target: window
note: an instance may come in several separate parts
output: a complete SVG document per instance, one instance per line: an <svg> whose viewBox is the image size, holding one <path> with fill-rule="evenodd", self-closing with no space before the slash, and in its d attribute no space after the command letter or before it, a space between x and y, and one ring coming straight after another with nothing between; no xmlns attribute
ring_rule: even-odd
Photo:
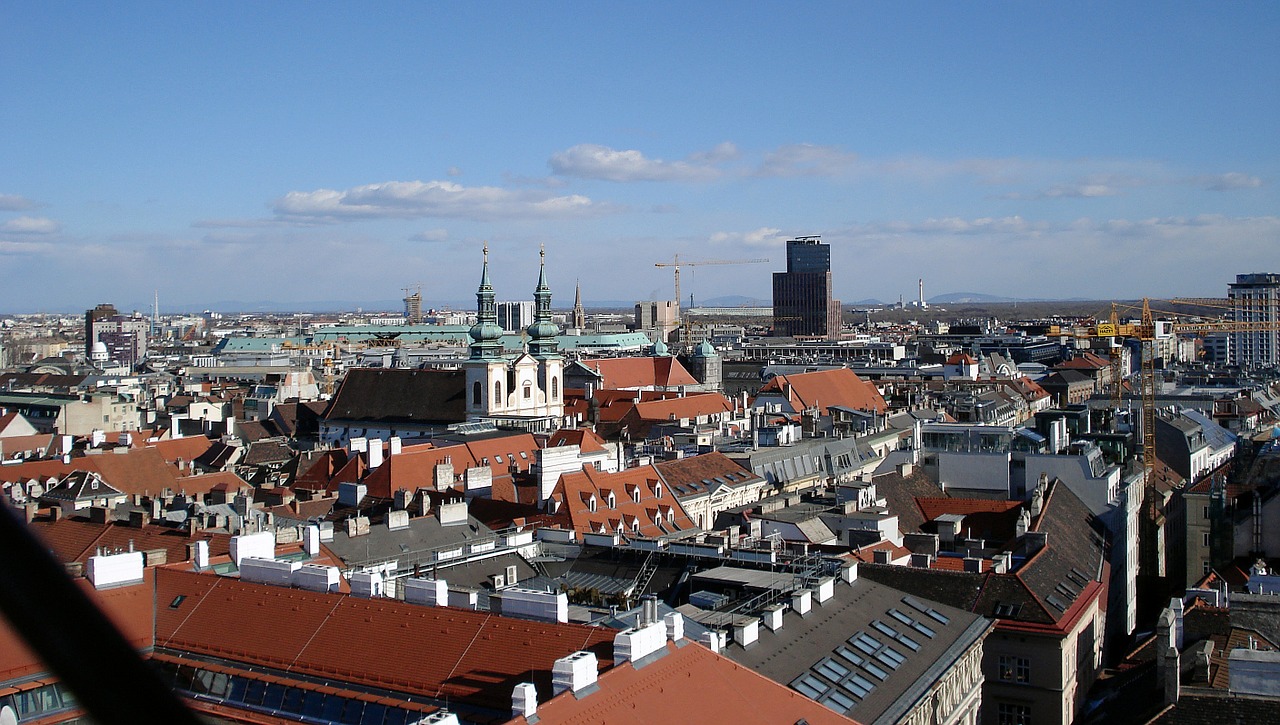
<svg viewBox="0 0 1280 725"><path fill-rule="evenodd" d="M557 377L552 377L551 382L551 397L553 401L559 399L559 386Z"/></svg>
<svg viewBox="0 0 1280 725"><path fill-rule="evenodd" d="M1210 546L1210 533L1206 532L1202 533L1203 541L1203 546L1207 547Z"/></svg>
<svg viewBox="0 0 1280 725"><path fill-rule="evenodd" d="M616 498L613 492L611 490L607 495L607 503L610 509L616 508Z"/></svg>
<svg viewBox="0 0 1280 725"><path fill-rule="evenodd" d="M481 406L482 390L481 382L477 381L473 384L472 395L472 406L477 407Z"/></svg>
<svg viewBox="0 0 1280 725"><path fill-rule="evenodd" d="M592 496L588 500L588 507L589 511L593 513L597 511L597 502L596 497Z"/></svg>
<svg viewBox="0 0 1280 725"><path fill-rule="evenodd" d="M1029 674L1030 662L1028 658L1009 655L1000 655L998 659L998 676L1001 681L1025 684L1029 683Z"/></svg>
<svg viewBox="0 0 1280 725"><path fill-rule="evenodd" d="M1030 725L1031 721L1031 710L1029 706L1006 703L999 703L997 709L997 721L998 725Z"/></svg>
<svg viewBox="0 0 1280 725"><path fill-rule="evenodd" d="M662 487L661 483L655 483L653 487L655 497L660 498L662 497Z"/></svg>
<svg viewBox="0 0 1280 725"><path fill-rule="evenodd" d="M531 389L532 391L531 385L526 383L523 387L523 396L526 400L531 398Z"/></svg>
<svg viewBox="0 0 1280 725"><path fill-rule="evenodd" d="M494 400L495 404L499 402L502 398L501 387L501 382L494 382Z"/></svg>

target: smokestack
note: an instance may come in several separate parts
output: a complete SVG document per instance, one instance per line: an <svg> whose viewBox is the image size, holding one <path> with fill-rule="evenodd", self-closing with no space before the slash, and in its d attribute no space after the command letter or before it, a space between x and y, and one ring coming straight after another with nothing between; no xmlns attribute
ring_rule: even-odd
<svg viewBox="0 0 1280 725"><path fill-rule="evenodd" d="M370 470L375 469L382 465L384 452L382 440L375 438L368 440L368 463Z"/></svg>

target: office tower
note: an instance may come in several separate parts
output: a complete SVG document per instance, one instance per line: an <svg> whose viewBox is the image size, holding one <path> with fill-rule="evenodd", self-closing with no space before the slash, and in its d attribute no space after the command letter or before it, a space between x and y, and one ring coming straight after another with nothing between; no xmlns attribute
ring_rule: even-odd
<svg viewBox="0 0 1280 725"><path fill-rule="evenodd" d="M787 271L773 273L773 298L774 334L778 336L838 339L840 332L840 302L832 298L832 277L830 263L830 246L820 242L817 236L789 239L786 244Z"/></svg>
<svg viewBox="0 0 1280 725"><path fill-rule="evenodd" d="M139 362L145 357L146 353L150 320L137 315L127 316L121 315L112 304L101 304L85 312L85 357L92 357L94 344L98 342L106 342L111 353L111 360L131 367Z"/></svg>
<svg viewBox="0 0 1280 725"><path fill-rule="evenodd" d="M1230 301L1234 322L1262 322L1275 324L1280 321L1280 274L1268 273L1237 274L1236 282L1228 285L1228 299ZM1280 329L1232 333L1229 352L1231 363L1245 369L1277 366L1280 362Z"/></svg>
<svg viewBox="0 0 1280 725"><path fill-rule="evenodd" d="M535 307L534 301L499 301L497 305L497 322L504 332L510 334L517 334L533 322Z"/></svg>

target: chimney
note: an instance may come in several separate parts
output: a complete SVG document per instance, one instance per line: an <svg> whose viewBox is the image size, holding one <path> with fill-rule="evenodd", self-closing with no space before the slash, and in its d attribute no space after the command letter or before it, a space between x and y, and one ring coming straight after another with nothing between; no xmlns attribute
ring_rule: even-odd
<svg viewBox="0 0 1280 725"><path fill-rule="evenodd" d="M576 694L596 684L598 673L598 662L595 654L588 651L579 651L571 654L554 662L552 674L553 696L558 695L567 690Z"/></svg>
<svg viewBox="0 0 1280 725"><path fill-rule="evenodd" d="M320 551L320 532L318 526L313 524L306 526L304 530L303 545L304 550L308 556L313 558L319 555Z"/></svg>
<svg viewBox="0 0 1280 725"><path fill-rule="evenodd" d="M131 527L140 529L145 528L150 521L150 516L147 511L134 510L129 512L129 526Z"/></svg>
<svg viewBox="0 0 1280 725"><path fill-rule="evenodd" d="M664 647L667 640L666 624L660 620L633 628L627 629L617 633L614 638L613 657L615 663L638 661L660 650Z"/></svg>
<svg viewBox="0 0 1280 725"><path fill-rule="evenodd" d="M1030 529L1030 514L1027 509L1022 509L1019 514L1019 516L1015 526L1015 532L1017 537L1023 537Z"/></svg>
<svg viewBox="0 0 1280 725"><path fill-rule="evenodd" d="M63 515L63 511L61 507L57 506L53 506L50 510L51 517L51 521L55 522L60 520Z"/></svg>
<svg viewBox="0 0 1280 725"><path fill-rule="evenodd" d="M812 591L808 589L800 589L792 592L791 597L791 605L792 609L802 616L806 615L810 610L812 606Z"/></svg>
<svg viewBox="0 0 1280 725"><path fill-rule="evenodd" d="M1028 557L1043 548L1047 545L1047 532L1033 531L1029 531L1024 536L1024 540L1026 544L1026 553Z"/></svg>
<svg viewBox="0 0 1280 725"><path fill-rule="evenodd" d="M1180 657L1177 649L1171 646L1165 652L1166 669L1165 667L1163 685L1164 703L1168 705L1174 704L1178 701L1180 694Z"/></svg>
<svg viewBox="0 0 1280 725"><path fill-rule="evenodd" d="M1181 598L1173 597L1170 601L1168 609L1173 612L1172 645L1180 650L1184 647L1184 607Z"/></svg>
<svg viewBox="0 0 1280 725"><path fill-rule="evenodd" d="M535 716L537 708L537 694L535 685L531 683L521 683L514 686L512 697L512 719L523 716L529 721Z"/></svg>
<svg viewBox="0 0 1280 725"><path fill-rule="evenodd" d="M383 462L384 452L383 444L381 439L375 438L368 441L368 465L370 470L375 469L381 466Z"/></svg>
<svg viewBox="0 0 1280 725"><path fill-rule="evenodd" d="M454 470L450 456L445 456L442 462L436 465L434 471L434 484L437 491L445 490L452 486L454 482Z"/></svg>
<svg viewBox="0 0 1280 725"><path fill-rule="evenodd" d="M776 631L782 628L784 618L785 606L781 604L774 604L766 608L762 614L761 620L765 626L771 631Z"/></svg>
<svg viewBox="0 0 1280 725"><path fill-rule="evenodd" d="M364 437L355 437L350 439L348 447L351 453L364 452L368 450L368 439Z"/></svg>
<svg viewBox="0 0 1280 725"><path fill-rule="evenodd" d="M965 557L963 560L964 571L970 573L981 573L982 569L982 560L974 557Z"/></svg>
<svg viewBox="0 0 1280 725"><path fill-rule="evenodd" d="M392 436L389 440L389 455L395 456L402 453L402 439L398 436Z"/></svg>
<svg viewBox="0 0 1280 725"><path fill-rule="evenodd" d="M887 565L892 563L892 552L889 550L881 549L873 550L873 559L874 563Z"/></svg>
<svg viewBox="0 0 1280 725"><path fill-rule="evenodd" d="M933 560L933 556L926 553L915 553L911 555L910 562L910 566L914 568L930 568Z"/></svg>
<svg viewBox="0 0 1280 725"><path fill-rule="evenodd" d="M852 561L841 565L840 578L847 583L851 584L858 580L858 562Z"/></svg>
<svg viewBox="0 0 1280 725"><path fill-rule="evenodd" d="M677 641L684 638L684 619L682 614L678 612L671 612L663 618L665 626L667 639L671 641Z"/></svg>
<svg viewBox="0 0 1280 725"><path fill-rule="evenodd" d="M193 543L193 547L194 553L192 557L197 570L202 570L209 567L210 554L209 553L209 540L198 540Z"/></svg>

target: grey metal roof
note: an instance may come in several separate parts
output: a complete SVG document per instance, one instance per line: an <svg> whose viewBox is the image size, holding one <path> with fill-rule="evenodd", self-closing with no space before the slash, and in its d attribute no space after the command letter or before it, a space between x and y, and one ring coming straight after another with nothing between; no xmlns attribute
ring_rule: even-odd
<svg viewBox="0 0 1280 725"><path fill-rule="evenodd" d="M862 723L899 722L970 647L985 636L991 625L990 620L938 603L924 600L861 578L851 585L837 584L834 598L814 607L804 618L787 609L781 630L771 631L761 626L758 642L746 649L732 645L723 652L726 656L777 682L785 684Z"/></svg>

